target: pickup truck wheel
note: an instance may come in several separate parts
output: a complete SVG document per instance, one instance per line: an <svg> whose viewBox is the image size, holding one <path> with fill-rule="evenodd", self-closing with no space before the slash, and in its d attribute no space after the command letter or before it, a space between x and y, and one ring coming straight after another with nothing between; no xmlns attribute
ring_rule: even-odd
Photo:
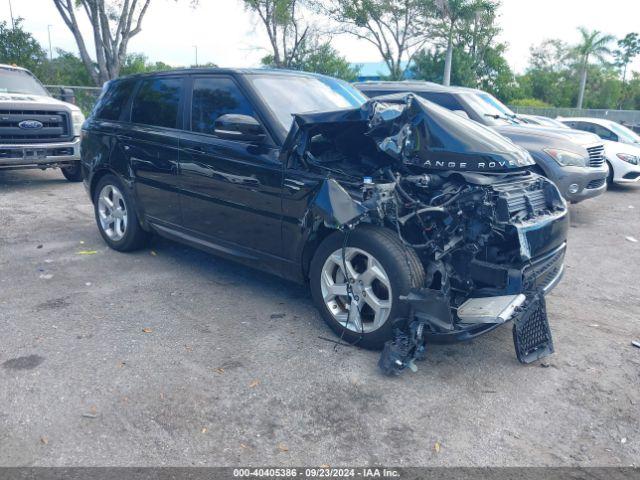
<svg viewBox="0 0 640 480"><path fill-rule="evenodd" d="M75 162L72 166L65 167L61 167L62 173L67 180L71 182L79 182L83 180L82 174L82 170L79 162Z"/></svg>
<svg viewBox="0 0 640 480"><path fill-rule="evenodd" d="M423 267L414 250L404 246L395 233L387 229L362 225L350 233L343 253L344 234L340 232L333 233L322 242L315 254L310 267L310 286L313 299L323 318L335 333L347 342L371 349L381 349L386 341L393 338L393 321L409 315L409 307L398 299L411 289L423 286L425 275Z"/></svg>
<svg viewBox="0 0 640 480"><path fill-rule="evenodd" d="M107 244L112 248L119 251L132 251L143 247L148 239L149 234L143 230L137 217L133 199L121 182L116 176L109 174L100 179L94 191L94 208L96 220L100 233Z"/></svg>

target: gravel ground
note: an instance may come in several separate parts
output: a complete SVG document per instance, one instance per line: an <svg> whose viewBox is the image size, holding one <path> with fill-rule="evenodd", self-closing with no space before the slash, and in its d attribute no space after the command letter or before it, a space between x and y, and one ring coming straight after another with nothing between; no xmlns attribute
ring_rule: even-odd
<svg viewBox="0 0 640 480"><path fill-rule="evenodd" d="M338 347L318 337L334 338L314 309L305 288L168 241L155 239L149 249L129 255L109 250L99 236L83 185L67 183L58 171L21 171L0 173L0 466L288 465L503 466L640 465L640 350L630 344L640 337L640 245L624 237L640 237L640 187L617 188L600 197L571 207L572 221L565 279L547 300L556 352L545 364L520 365L515 358L510 327L501 328L469 343L431 347L418 372L390 380L378 373L377 353L349 347Z"/></svg>

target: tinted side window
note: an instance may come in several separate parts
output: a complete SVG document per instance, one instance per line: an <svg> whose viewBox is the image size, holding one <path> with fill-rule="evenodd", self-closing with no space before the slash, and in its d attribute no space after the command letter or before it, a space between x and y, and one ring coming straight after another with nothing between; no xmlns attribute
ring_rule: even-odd
<svg viewBox="0 0 640 480"><path fill-rule="evenodd" d="M127 103L133 91L135 84L135 79L130 79L114 82L109 86L96 107L95 113L95 117L99 119L110 120L119 120L123 109Z"/></svg>
<svg viewBox="0 0 640 480"><path fill-rule="evenodd" d="M428 92L419 92L419 95L427 100L437 104L447 109L452 110L464 110L464 109L454 96L446 93Z"/></svg>
<svg viewBox="0 0 640 480"><path fill-rule="evenodd" d="M143 80L133 102L132 109L132 122L150 125L173 128L177 128L178 115L181 93L182 79L178 78L154 78Z"/></svg>
<svg viewBox="0 0 640 480"><path fill-rule="evenodd" d="M254 110L249 101L239 89L235 82L231 78L223 77L211 77L207 78L195 78L193 84L193 92L191 122L192 131L203 133L213 134L215 129L215 120L220 116L226 114L241 114L255 117Z"/></svg>

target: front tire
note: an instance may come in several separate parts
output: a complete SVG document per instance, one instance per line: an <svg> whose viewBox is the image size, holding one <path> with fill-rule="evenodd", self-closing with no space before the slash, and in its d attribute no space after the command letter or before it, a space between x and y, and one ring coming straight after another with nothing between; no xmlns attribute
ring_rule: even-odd
<svg viewBox="0 0 640 480"><path fill-rule="evenodd" d="M609 170L607 176L607 183L608 187L611 187L614 183L614 170L612 165L607 160L607 164L609 168Z"/></svg>
<svg viewBox="0 0 640 480"><path fill-rule="evenodd" d="M62 174L68 181L73 182L81 182L83 179L81 166L79 160L70 166L65 167L61 167Z"/></svg>
<svg viewBox="0 0 640 480"><path fill-rule="evenodd" d="M381 349L386 341L393 338L393 324L396 319L409 315L409 305L399 300L400 296L406 295L410 289L423 287L425 279L424 269L414 250L405 246L394 232L384 228L362 225L349 233L343 262L343 251L344 233L336 232L327 237L318 248L311 263L310 282L312 297L324 320L340 338L368 349ZM351 295L349 295L346 278L350 279ZM348 273L344 276L345 264Z"/></svg>
<svg viewBox="0 0 640 480"><path fill-rule="evenodd" d="M94 209L97 225L101 235L110 248L124 252L137 250L143 247L147 242L149 235L140 225L136 212L134 200L121 181L115 175L109 174L99 180L94 191Z"/></svg>

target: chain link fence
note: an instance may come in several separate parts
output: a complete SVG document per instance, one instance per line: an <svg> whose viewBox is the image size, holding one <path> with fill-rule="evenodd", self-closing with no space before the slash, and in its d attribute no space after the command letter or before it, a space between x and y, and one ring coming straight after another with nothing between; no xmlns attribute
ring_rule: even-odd
<svg viewBox="0 0 640 480"><path fill-rule="evenodd" d="M596 109L557 108L524 107L514 106L509 107L517 114L527 114L544 116L552 118L561 117L592 117L610 120L629 126L640 126L640 111L636 110L618 110Z"/></svg>
<svg viewBox="0 0 640 480"><path fill-rule="evenodd" d="M60 100L75 104L82 110L85 115L89 114L97 100L102 90L100 87L70 86L62 85L45 85L45 86L52 96Z"/></svg>

